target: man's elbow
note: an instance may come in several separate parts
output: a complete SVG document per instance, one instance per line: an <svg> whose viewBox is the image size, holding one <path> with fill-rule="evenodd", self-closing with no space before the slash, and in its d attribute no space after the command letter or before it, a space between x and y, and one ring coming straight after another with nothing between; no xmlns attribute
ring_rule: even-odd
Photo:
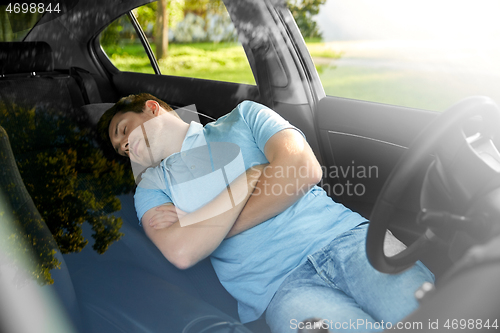
<svg viewBox="0 0 500 333"><path fill-rule="evenodd" d="M323 172L321 166L314 156L307 158L301 159L299 170L299 175L302 180L303 184L311 187L317 184L322 180ZM307 170L306 172L300 173L301 168L303 170Z"/></svg>
<svg viewBox="0 0 500 333"><path fill-rule="evenodd" d="M167 260L180 270L188 269L194 266L199 260L191 253L182 248L171 250L167 252L162 251Z"/></svg>
<svg viewBox="0 0 500 333"><path fill-rule="evenodd" d="M156 230L149 227L144 229L148 237L167 260L176 267L182 270L188 269L193 266L200 260L196 258L196 253L190 248L186 246L186 242L180 241L176 241L176 239L171 237L167 239L164 234L167 229L162 229Z"/></svg>
<svg viewBox="0 0 500 333"><path fill-rule="evenodd" d="M312 175L313 175L310 180L310 185L315 185L322 181L323 175L323 170L321 166L317 160L315 158L315 163L312 171Z"/></svg>

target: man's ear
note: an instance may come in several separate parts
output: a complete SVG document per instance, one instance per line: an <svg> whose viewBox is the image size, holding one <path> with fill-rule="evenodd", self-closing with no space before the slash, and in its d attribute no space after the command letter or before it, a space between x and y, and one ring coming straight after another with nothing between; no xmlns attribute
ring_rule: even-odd
<svg viewBox="0 0 500 333"><path fill-rule="evenodd" d="M156 101L152 100L147 100L145 103L144 110L143 110L145 113L149 113L154 116L158 116L160 113L160 106Z"/></svg>

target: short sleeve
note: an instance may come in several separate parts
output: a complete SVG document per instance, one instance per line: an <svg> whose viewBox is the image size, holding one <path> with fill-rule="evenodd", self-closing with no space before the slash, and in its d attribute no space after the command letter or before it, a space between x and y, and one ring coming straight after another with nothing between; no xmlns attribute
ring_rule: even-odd
<svg viewBox="0 0 500 333"><path fill-rule="evenodd" d="M244 101L237 106L237 108L250 129L258 147L263 153L265 145L270 138L279 131L286 129L294 129L299 131L305 139L305 134L296 127L292 125L286 120L274 111L263 105L252 101Z"/></svg>
<svg viewBox="0 0 500 333"><path fill-rule="evenodd" d="M135 207L139 221L139 225L141 225L141 219L146 212L152 208L159 206L166 203L172 202L170 196L166 193L164 185L162 186L159 184L165 184L163 179L159 179L162 177L156 177L159 172L149 172L156 168L154 168L146 170L141 181L138 185L134 197L134 201Z"/></svg>

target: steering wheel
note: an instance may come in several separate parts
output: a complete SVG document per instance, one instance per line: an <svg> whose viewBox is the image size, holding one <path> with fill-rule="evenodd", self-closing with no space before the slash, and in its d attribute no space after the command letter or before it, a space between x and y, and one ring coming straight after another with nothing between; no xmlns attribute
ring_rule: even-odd
<svg viewBox="0 0 500 333"><path fill-rule="evenodd" d="M371 215L366 244L367 257L372 266L381 272L395 274L413 265L421 256L430 243L443 233L448 233L459 228L473 233L478 226L476 216L468 216L471 204L499 185L498 180L500 171L500 155L494 144L495 134L500 134L500 110L492 100L486 97L470 97L458 103L439 116L420 133L392 171L378 197ZM406 249L394 256L387 257L384 252L384 241L387 229L394 217L395 209L406 188L417 172L426 166L424 161L429 161L429 156L433 156L433 161L428 168L420 195L420 205L421 211L415 222L426 226L426 231ZM492 185L492 179L497 181Z"/></svg>

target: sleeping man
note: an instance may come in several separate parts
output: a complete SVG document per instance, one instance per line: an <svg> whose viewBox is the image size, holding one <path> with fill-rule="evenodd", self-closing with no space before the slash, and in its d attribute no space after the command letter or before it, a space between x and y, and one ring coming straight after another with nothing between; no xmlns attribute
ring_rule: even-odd
<svg viewBox="0 0 500 333"><path fill-rule="evenodd" d="M112 145L118 154L124 155L144 168L134 197L137 214L146 234L168 260L180 269L189 268L208 256L222 284L237 301L240 319L243 323L253 321L264 315L273 332L295 332L307 318L321 318L324 327L363 332L389 328L418 307L413 293L426 281L433 282L433 276L421 262L397 275L383 274L373 269L366 258L365 245L368 221L358 214L335 202L317 184L322 178L322 170L302 132L267 107L250 101L243 102L230 112L216 121L203 126L196 122L186 123L164 102L148 94L139 94L123 98L104 114L99 121L99 131ZM388 233L385 242L386 255L396 254L405 246Z"/></svg>

